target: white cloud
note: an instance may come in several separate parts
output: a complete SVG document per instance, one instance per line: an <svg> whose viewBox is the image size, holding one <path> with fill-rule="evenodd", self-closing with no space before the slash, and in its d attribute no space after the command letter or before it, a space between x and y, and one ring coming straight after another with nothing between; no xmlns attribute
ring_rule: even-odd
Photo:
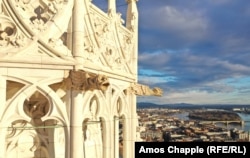
<svg viewBox="0 0 250 158"><path fill-rule="evenodd" d="M176 78L172 76L164 76L166 77L158 76L139 76L139 82L147 85L156 85L162 83L166 83L171 81L175 81Z"/></svg>
<svg viewBox="0 0 250 158"><path fill-rule="evenodd" d="M151 65L153 66L151 67L157 66L161 66L166 65L170 57L168 53L160 52L156 52L158 53L140 53L139 56L139 61L145 64L146 63L150 64Z"/></svg>
<svg viewBox="0 0 250 158"><path fill-rule="evenodd" d="M165 6L163 7L158 9L154 14L154 18L157 18L158 22L158 23L154 25L166 30L171 30L177 32L183 36L185 36L189 38L201 38L206 32L208 28L208 19L203 15L205 14L201 11L197 11L189 10L185 9L183 10L170 6Z"/></svg>
<svg viewBox="0 0 250 158"><path fill-rule="evenodd" d="M224 61L220 63L222 66L233 72L249 72L250 71L249 67L244 65L238 64L234 64L228 62L228 61Z"/></svg>
<svg viewBox="0 0 250 158"><path fill-rule="evenodd" d="M232 30L232 33L228 35L225 35L221 38L220 43L220 44L223 48L232 52L233 51L237 52L240 51L244 50L248 51L250 50L249 41L249 37L244 37L237 35L239 36L233 35L232 35L235 31L233 32ZM250 16L250 13L249 14Z"/></svg>

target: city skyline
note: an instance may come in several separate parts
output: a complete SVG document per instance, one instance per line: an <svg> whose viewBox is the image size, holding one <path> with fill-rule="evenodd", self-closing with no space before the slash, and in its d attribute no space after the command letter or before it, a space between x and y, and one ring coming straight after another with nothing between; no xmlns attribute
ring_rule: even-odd
<svg viewBox="0 0 250 158"><path fill-rule="evenodd" d="M162 97L138 97L138 102L150 102L159 104L176 103L209 104L249 104L250 100L249 96L250 92L250 64L248 60L250 56L250 26L250 2L246 0L241 0L237 1L231 0L195 0L191 1L177 0L158 0L153 2L150 0L138 0L139 22L139 61L138 66L139 82L154 87L159 87L163 89L164 93Z"/></svg>

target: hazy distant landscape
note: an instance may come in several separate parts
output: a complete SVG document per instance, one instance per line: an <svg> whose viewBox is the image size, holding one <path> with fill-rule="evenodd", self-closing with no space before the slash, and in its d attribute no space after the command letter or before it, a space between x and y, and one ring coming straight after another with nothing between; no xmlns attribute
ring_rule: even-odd
<svg viewBox="0 0 250 158"><path fill-rule="evenodd" d="M177 109L175 108L182 109L198 109L203 108L210 109L221 109L230 110L234 108L250 108L250 105L248 104L216 104L200 104L202 105L194 104L181 103L171 104L157 104L145 102L141 102L137 103L137 108L170 108Z"/></svg>
<svg viewBox="0 0 250 158"><path fill-rule="evenodd" d="M250 142L250 105L234 104L201 104L203 105L195 104L188 104L184 103L174 104L157 104L145 102L138 102L137 105L137 113L140 119L139 120L140 126L143 130L142 129L140 133L143 140L149 142L159 141L163 141L162 133L167 132L169 135L165 141L184 142L199 141L203 142L244 141Z"/></svg>

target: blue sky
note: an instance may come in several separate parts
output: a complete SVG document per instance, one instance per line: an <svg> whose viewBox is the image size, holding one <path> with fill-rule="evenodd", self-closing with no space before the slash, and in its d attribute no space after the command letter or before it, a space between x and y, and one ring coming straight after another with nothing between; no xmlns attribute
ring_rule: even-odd
<svg viewBox="0 0 250 158"><path fill-rule="evenodd" d="M139 20L139 82L154 87L159 87L164 90L164 94L161 98L155 97L138 97L138 102L142 102L146 101L160 104L171 103L217 104L250 104L250 28L250 0L194 0L190 1L184 0L138 0Z"/></svg>
<svg viewBox="0 0 250 158"><path fill-rule="evenodd" d="M138 63L139 71L139 82L154 87L161 87L164 91L163 97L138 97L138 102L151 102L160 104L171 103L215 104L250 104L250 27L250 0L139 0L137 4L139 13L139 59ZM126 4L125 0L117 0L117 11L123 13L123 19L126 8ZM107 2L102 0L94 0L91 2Z"/></svg>

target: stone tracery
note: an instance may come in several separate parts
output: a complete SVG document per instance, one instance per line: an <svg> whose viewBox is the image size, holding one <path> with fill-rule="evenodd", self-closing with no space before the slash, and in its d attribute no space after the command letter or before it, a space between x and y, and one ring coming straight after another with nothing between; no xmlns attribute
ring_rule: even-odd
<svg viewBox="0 0 250 158"><path fill-rule="evenodd" d="M95 15L96 10L90 8L89 12L91 13L89 15L93 20L89 22L92 24L92 28L95 31L94 38L96 40L97 46L96 50L99 50L100 54L95 53L97 59L98 58L103 59L101 58L105 59L99 61L105 61L105 62L101 64L104 65L112 70L117 70L122 71L128 73L130 73L133 64L129 58L131 57L131 52L133 52L134 47L134 43L131 41L134 41L133 34L126 29L122 24L121 14L119 13L116 14L114 9L112 8L109 9L107 18L102 16L104 15L96 14ZM87 51L91 54L93 52Z"/></svg>
<svg viewBox="0 0 250 158"><path fill-rule="evenodd" d="M21 155L25 157L36 157L49 158L48 150L46 146L44 146L45 142L44 142L40 139L38 134L34 129L26 130L24 128L29 127L33 126L29 123L22 121L17 121L12 123L12 127L8 127L9 132L6 136L6 140L7 148L6 158L20 157L17 155Z"/></svg>
<svg viewBox="0 0 250 158"><path fill-rule="evenodd" d="M56 154L61 155L57 147L61 147L65 145L64 131L58 132L57 128L63 128L58 125L58 121L54 120L47 120L43 121L42 118L48 113L48 109L50 105L47 99L39 92L35 92L29 99L24 102L23 107L24 112L31 118L31 121L29 122L22 120L17 120L11 123L11 126L8 127L8 132L6 136L6 157L10 158L14 157L18 157L21 155L24 157L34 157L49 158L52 152ZM63 148L59 150L64 151Z"/></svg>
<svg viewBox="0 0 250 158"><path fill-rule="evenodd" d="M13 23L15 23L15 31L21 30L25 30L25 34L17 34L15 37L16 39L6 43L6 36L0 26L0 33L3 38L4 35L5 39L0 39L0 48L2 43L6 44L11 44L15 47L25 46L32 41L36 42L36 40L40 41L48 47L52 47L60 52L60 56L68 56L71 54L69 50L65 41L63 41L61 37L67 32L68 24L70 20L71 14L71 10L73 7L73 0L68 1L62 0L42 0L38 1L34 0L2 0L6 9L6 14L16 18L13 19ZM11 51L15 51L12 47L8 47ZM21 16L15 16L19 14ZM39 51L45 51L44 50Z"/></svg>
<svg viewBox="0 0 250 158"><path fill-rule="evenodd" d="M82 157L84 141L82 137L87 135L86 128L91 134L90 138L94 141L96 153L95 158L119 156L119 133L121 133L123 140L120 148L128 152L125 156L129 158L133 157L132 149L134 138L127 138L135 133L135 123L136 118L135 95L161 94L161 89L145 90L145 86L134 87L131 84L137 81L137 27L138 16L135 1L128 0L128 17L125 24L121 18L121 14L116 12L115 0L109 0L108 13L103 13L89 1L75 0L0 0L0 77L1 81L0 90L0 96L3 101L0 112L0 140L6 140L6 144L0 144L0 157ZM124 132L119 132L119 122L122 124ZM7 80L11 78L23 84L18 84ZM125 120L118 122L117 118ZM18 155L11 155L17 151ZM76 148L72 153L72 147ZM27 139L27 144L23 141Z"/></svg>

